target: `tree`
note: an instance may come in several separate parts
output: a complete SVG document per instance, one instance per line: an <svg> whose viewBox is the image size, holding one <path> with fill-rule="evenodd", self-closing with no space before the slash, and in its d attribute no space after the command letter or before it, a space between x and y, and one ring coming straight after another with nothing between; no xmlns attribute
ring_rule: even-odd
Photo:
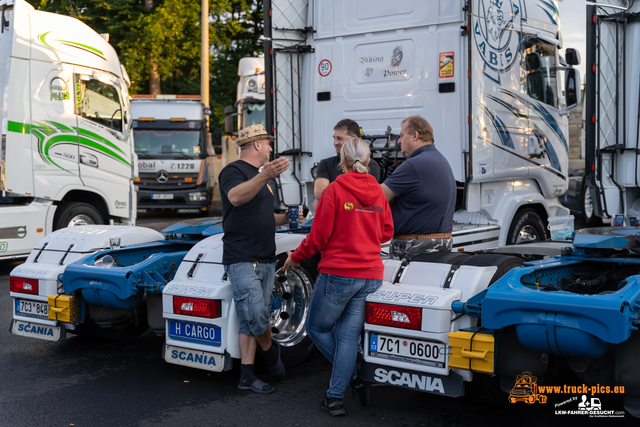
<svg viewBox="0 0 640 427"><path fill-rule="evenodd" d="M131 93L148 93L150 67L155 64L160 80L160 93L181 94L200 94L200 2L193 0L153 0L153 9L146 9L147 0L27 0L38 9L72 16L84 22L97 32L110 34L110 44L114 47L132 82ZM221 126L224 118L223 108L235 102L238 78L237 67L239 60L244 56L256 56L262 52L262 45L259 39L262 33L262 0L211 0L210 13L210 87L212 111L211 125Z"/></svg>

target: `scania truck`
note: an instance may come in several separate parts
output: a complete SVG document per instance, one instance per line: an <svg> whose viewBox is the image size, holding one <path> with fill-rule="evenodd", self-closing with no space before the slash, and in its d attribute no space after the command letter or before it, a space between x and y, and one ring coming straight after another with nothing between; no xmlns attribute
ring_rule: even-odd
<svg viewBox="0 0 640 427"><path fill-rule="evenodd" d="M134 224L136 216L134 181L136 161L130 129L132 122L128 93L129 79L114 50L106 40L80 21L66 16L38 11L23 0L1 0L0 4L2 20L0 38L0 129L2 136L0 143L0 259L26 256L44 236L55 230L79 223L96 224Z"/></svg>
<svg viewBox="0 0 640 427"><path fill-rule="evenodd" d="M292 167L278 178L280 204L313 206L313 167L322 159L334 155L331 140L332 128L340 119L351 118L359 123L385 179L402 160L395 143L403 119L414 114L424 116L433 126L436 146L448 159L459 187L453 230L454 250L475 250L547 238L547 217L569 214L559 201L567 189L568 157L568 111L579 104L579 92L565 89L579 86L579 74L570 67L580 61L574 49L568 49L564 57L569 66L563 66L559 57L563 45L557 7L554 1L506 0L428 2L415 0L358 2L353 1L265 0L265 84L266 126L275 135L274 152L289 159Z"/></svg>
<svg viewBox="0 0 640 427"><path fill-rule="evenodd" d="M213 176L213 160L214 152L208 128L207 117L210 113L208 107L202 104L200 97L196 95L133 95L131 105L133 121L133 132L138 163L139 176L136 182L138 187L137 198L138 213L145 213L157 209L171 209L181 213L206 213L211 205L212 194L215 188L215 180ZM213 132L218 138L220 132Z"/></svg>

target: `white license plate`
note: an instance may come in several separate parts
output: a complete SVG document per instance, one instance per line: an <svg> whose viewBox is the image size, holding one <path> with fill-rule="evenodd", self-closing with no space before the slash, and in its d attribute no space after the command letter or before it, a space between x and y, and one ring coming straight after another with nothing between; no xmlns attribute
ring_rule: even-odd
<svg viewBox="0 0 640 427"><path fill-rule="evenodd" d="M16 307L16 314L29 315L41 317L48 318L48 304L46 303L17 299L15 299Z"/></svg>
<svg viewBox="0 0 640 427"><path fill-rule="evenodd" d="M442 343L418 340L401 337L378 334L370 334L369 351L372 356L393 360L404 361L411 363L439 367L444 367L446 360L446 346Z"/></svg>
<svg viewBox="0 0 640 427"><path fill-rule="evenodd" d="M29 322L14 320L11 331L13 334L23 336L35 338L52 341L57 341L61 340L61 333L62 327L45 325Z"/></svg>
<svg viewBox="0 0 640 427"><path fill-rule="evenodd" d="M170 200L174 198L174 195L172 194L152 194L152 197L150 197L154 200Z"/></svg>
<svg viewBox="0 0 640 427"><path fill-rule="evenodd" d="M224 356L222 355L213 353L173 346L165 344L165 361L169 363L217 372L221 372L224 367Z"/></svg>

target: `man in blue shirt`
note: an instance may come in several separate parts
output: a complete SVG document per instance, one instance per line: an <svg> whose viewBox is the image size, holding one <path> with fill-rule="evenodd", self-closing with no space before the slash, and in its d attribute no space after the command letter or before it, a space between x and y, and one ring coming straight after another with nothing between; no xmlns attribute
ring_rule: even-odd
<svg viewBox="0 0 640 427"><path fill-rule="evenodd" d="M432 126L421 116L411 116L402 121L400 138L398 142L406 159L381 186L391 206L394 223L395 235L391 241L390 252L391 259L412 259L421 254L433 251L450 251L452 247L451 237L456 198L456 182L448 160L435 148Z"/></svg>

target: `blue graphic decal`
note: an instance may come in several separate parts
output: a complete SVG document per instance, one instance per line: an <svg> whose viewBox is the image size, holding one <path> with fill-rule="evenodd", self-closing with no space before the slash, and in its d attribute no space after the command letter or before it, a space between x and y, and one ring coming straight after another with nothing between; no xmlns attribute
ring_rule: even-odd
<svg viewBox="0 0 640 427"><path fill-rule="evenodd" d="M521 113L519 109L513 105L496 97L487 94L487 97L511 111L517 118L521 120L527 129L531 129L536 137L539 143L544 146L550 161L554 169L561 171L561 167L559 159L555 149L544 133L528 115ZM487 110L483 108L486 113Z"/></svg>
<svg viewBox="0 0 640 427"><path fill-rule="evenodd" d="M541 3L549 9L557 16L559 16L559 10L556 6L556 5L547 1L541 0L539 0L540 2ZM538 6L542 8L542 6L538 5Z"/></svg>
<svg viewBox="0 0 640 427"><path fill-rule="evenodd" d="M496 130L503 145L513 149L515 148L510 133L502 120L492 112L483 105L479 104L480 108L485 112L496 129Z"/></svg>
<svg viewBox="0 0 640 427"><path fill-rule="evenodd" d="M568 153L568 144L564 135L560 128L558 123L554 117L544 108L538 103L534 103L529 101L522 96L518 94L504 89L500 89L499 91L512 97L518 100L527 106L535 112L552 130L560 140L564 147Z"/></svg>
<svg viewBox="0 0 640 427"><path fill-rule="evenodd" d="M550 13L541 6L539 4L539 7L543 10L550 20L554 25L557 25L557 20L553 17L551 13Z"/></svg>

